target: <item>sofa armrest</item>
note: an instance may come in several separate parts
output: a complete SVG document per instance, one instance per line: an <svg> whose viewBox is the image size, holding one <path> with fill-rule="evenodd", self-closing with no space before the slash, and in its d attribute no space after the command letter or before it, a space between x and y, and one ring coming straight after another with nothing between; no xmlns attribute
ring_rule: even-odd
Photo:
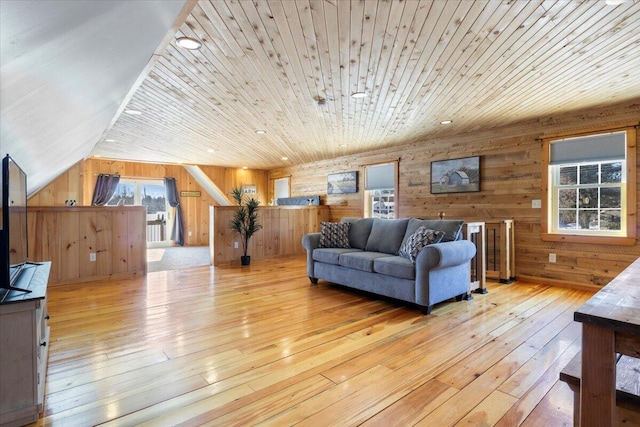
<svg viewBox="0 0 640 427"><path fill-rule="evenodd" d="M321 233L317 232L318 233L309 233L303 236L302 239L302 244L306 251L312 251L315 249L319 247Z"/></svg>
<svg viewBox="0 0 640 427"><path fill-rule="evenodd" d="M476 249L474 244L467 240L457 240L429 245L422 249L419 253L416 259L416 271L420 270L425 271L449 267L466 263L470 261L476 253Z"/></svg>
<svg viewBox="0 0 640 427"><path fill-rule="evenodd" d="M315 279L314 270L313 251L320 246L320 239L321 233L317 232L318 233L308 233L302 237L302 244L305 249L307 253L307 274L309 278L313 281Z"/></svg>

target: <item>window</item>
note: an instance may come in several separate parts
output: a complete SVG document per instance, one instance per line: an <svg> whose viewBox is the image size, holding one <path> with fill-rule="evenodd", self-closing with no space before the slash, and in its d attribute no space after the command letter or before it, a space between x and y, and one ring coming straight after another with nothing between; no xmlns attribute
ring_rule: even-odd
<svg viewBox="0 0 640 427"><path fill-rule="evenodd" d="M113 196L107 205L112 206L120 205L131 206L135 205L140 206L145 206L147 210L147 220L162 219L167 218L166 189L165 191L164 181L160 180L133 180L121 179Z"/></svg>
<svg viewBox="0 0 640 427"><path fill-rule="evenodd" d="M544 140L543 165L546 169L542 174L547 178L544 187L546 191L543 226L543 239L547 240L621 244L633 244L635 238L635 129L630 128L603 133Z"/></svg>
<svg viewBox="0 0 640 427"><path fill-rule="evenodd" d="M398 168L398 161L388 163L372 165L365 168L365 217L384 218L396 218L396 212L397 166Z"/></svg>
<svg viewBox="0 0 640 427"><path fill-rule="evenodd" d="M280 198L290 198L290 177L285 177L283 178L278 178L274 180L274 198L276 201Z"/></svg>

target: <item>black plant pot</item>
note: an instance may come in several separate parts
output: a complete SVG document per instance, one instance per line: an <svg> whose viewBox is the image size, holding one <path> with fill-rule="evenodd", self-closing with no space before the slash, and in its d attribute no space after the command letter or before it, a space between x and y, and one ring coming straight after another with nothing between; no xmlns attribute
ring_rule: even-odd
<svg viewBox="0 0 640 427"><path fill-rule="evenodd" d="M249 256L241 256L241 266L250 265L251 257Z"/></svg>

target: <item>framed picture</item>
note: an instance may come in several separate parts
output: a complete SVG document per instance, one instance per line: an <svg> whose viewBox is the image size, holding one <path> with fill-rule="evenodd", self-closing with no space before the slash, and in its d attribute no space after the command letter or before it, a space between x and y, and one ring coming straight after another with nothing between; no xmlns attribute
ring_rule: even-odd
<svg viewBox="0 0 640 427"><path fill-rule="evenodd" d="M476 192L480 191L480 156L471 157L431 162L431 194L471 192Z"/></svg>
<svg viewBox="0 0 640 427"><path fill-rule="evenodd" d="M350 172L345 172L341 173L329 174L327 178L327 194L335 194L356 193L358 190L358 175L357 171L352 171Z"/></svg>
<svg viewBox="0 0 640 427"><path fill-rule="evenodd" d="M244 185L243 184L242 189L243 194L248 194L252 195L257 193L255 185Z"/></svg>

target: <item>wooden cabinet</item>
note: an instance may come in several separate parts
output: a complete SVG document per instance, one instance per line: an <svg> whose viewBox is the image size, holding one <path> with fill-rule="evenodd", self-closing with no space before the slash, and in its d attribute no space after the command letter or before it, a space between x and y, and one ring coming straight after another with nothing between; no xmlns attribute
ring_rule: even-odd
<svg viewBox="0 0 640 427"><path fill-rule="evenodd" d="M50 266L49 262L38 265L27 266L15 286L30 289L30 293L12 291L0 306L0 426L19 426L38 421L39 413L43 412L45 380L49 345L49 333L46 292Z"/></svg>

